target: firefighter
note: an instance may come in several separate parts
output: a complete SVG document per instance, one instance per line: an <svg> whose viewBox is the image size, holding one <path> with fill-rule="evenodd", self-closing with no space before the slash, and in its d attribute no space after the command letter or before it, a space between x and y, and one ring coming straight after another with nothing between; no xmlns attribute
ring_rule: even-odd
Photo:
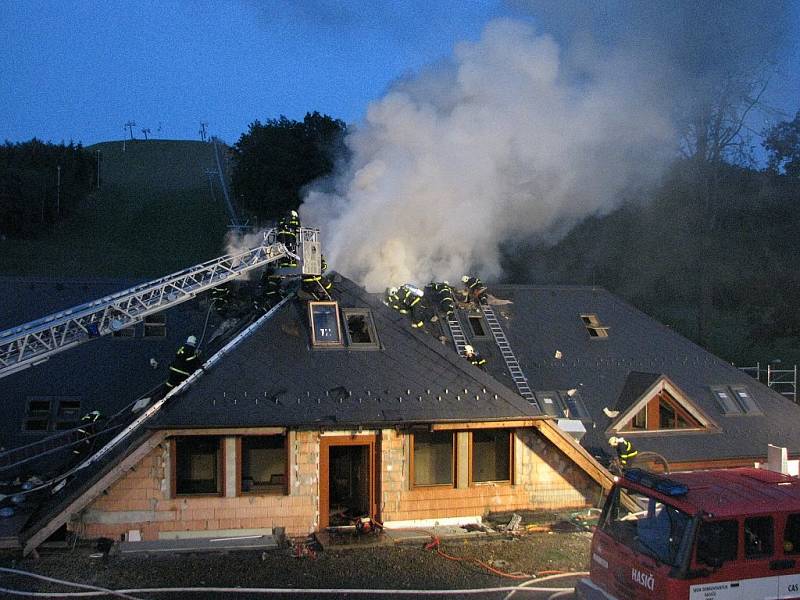
<svg viewBox="0 0 800 600"><path fill-rule="evenodd" d="M401 301L399 295L399 291L397 287L390 287L385 290L384 304L397 311L402 314L407 314L407 310Z"/></svg>
<svg viewBox="0 0 800 600"><path fill-rule="evenodd" d="M231 286L227 283L226 283L211 289L211 299L216 312L221 316L226 316L231 308L232 296L233 296Z"/></svg>
<svg viewBox="0 0 800 600"><path fill-rule="evenodd" d="M330 292L332 288L333 282L331 278L325 275L328 268L327 262L323 254L321 257L321 270L322 278L320 282L322 286L325 290L328 296L330 296Z"/></svg>
<svg viewBox="0 0 800 600"><path fill-rule="evenodd" d="M196 336L192 335L187 338L186 343L179 348L174 359L169 368L169 376L166 385L168 392L188 378L193 373L200 368L199 353L196 348L197 342Z"/></svg>
<svg viewBox="0 0 800 600"><path fill-rule="evenodd" d="M77 431L80 441L72 447L72 453L77 456L85 456L89 453L93 445L93 438L97 432L98 422L103 418L99 410L93 410L82 417L80 426Z"/></svg>
<svg viewBox="0 0 800 600"><path fill-rule="evenodd" d="M638 454L638 450L635 450L631 442L622 437L611 436L608 441L609 445L615 448L622 468L626 468L628 466L628 462L635 458Z"/></svg>
<svg viewBox="0 0 800 600"><path fill-rule="evenodd" d="M431 285L438 307L439 312L449 320L453 317L455 312L454 308L454 298L453 289L446 280L442 282L432 282Z"/></svg>
<svg viewBox="0 0 800 600"><path fill-rule="evenodd" d="M421 303L424 292L418 288L410 284L405 284L398 289L397 295L400 301L401 305L405 310L404 314L408 314L410 319L412 328L423 328L424 321L417 312L425 309Z"/></svg>
<svg viewBox="0 0 800 600"><path fill-rule="evenodd" d="M297 248L297 242L301 227L298 213L294 210L290 210L280 221L278 225L277 241L284 244L289 252L295 253ZM297 263L294 257L287 256L279 262L279 267L286 268L293 268L297 267Z"/></svg>
<svg viewBox="0 0 800 600"><path fill-rule="evenodd" d="M465 353L465 357L472 365L483 369L487 361L478 354L472 346L467 344L464 348Z"/></svg>
<svg viewBox="0 0 800 600"><path fill-rule="evenodd" d="M276 272L276 269L270 264L261 276L261 292L260 297L255 301L256 308L267 312L280 301L283 296L282 283L284 277Z"/></svg>
<svg viewBox="0 0 800 600"><path fill-rule="evenodd" d="M462 292L463 302L467 303L471 301L474 301L479 303L485 299L486 295L486 287L479 278L466 275L462 276L462 282L464 285L464 289Z"/></svg>
<svg viewBox="0 0 800 600"><path fill-rule="evenodd" d="M301 287L302 291L311 296L316 300L319 300L328 295L323 285L323 275L302 274Z"/></svg>

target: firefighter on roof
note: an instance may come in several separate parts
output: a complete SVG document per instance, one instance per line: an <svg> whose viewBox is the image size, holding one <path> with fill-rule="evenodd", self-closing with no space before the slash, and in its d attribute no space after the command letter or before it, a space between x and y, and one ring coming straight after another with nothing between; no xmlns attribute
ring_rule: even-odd
<svg viewBox="0 0 800 600"><path fill-rule="evenodd" d="M284 244L290 252L295 253L297 248L297 242L301 226L298 213L294 210L290 210L280 221L278 225L277 241ZM297 267L297 262L292 256L287 256L280 261L279 267L288 268L292 268Z"/></svg>
<svg viewBox="0 0 800 600"><path fill-rule="evenodd" d="M474 301L479 303L486 298L486 287L479 278L466 275L462 276L462 282L464 285L464 289L462 292L463 302L467 303L471 301Z"/></svg>
<svg viewBox="0 0 800 600"><path fill-rule="evenodd" d="M399 288L397 294L404 309L406 314L408 314L411 321L412 328L422 328L424 324L424 320L418 316L417 311L421 311L423 307L420 303L424 293L423 291L410 284L405 284Z"/></svg>
<svg viewBox="0 0 800 600"><path fill-rule="evenodd" d="M261 276L261 293L260 297L256 302L256 308L267 312L280 301L283 296L282 286L283 276L277 273L274 267L270 264Z"/></svg>
<svg viewBox="0 0 800 600"><path fill-rule="evenodd" d="M446 280L442 282L432 282L431 285L438 307L439 312L447 319L451 319L455 313L453 289Z"/></svg>
<svg viewBox="0 0 800 600"><path fill-rule="evenodd" d="M628 466L628 462L637 456L638 452L629 441L622 437L611 436L608 441L611 446L616 449L620 464L624 468Z"/></svg>
<svg viewBox="0 0 800 600"><path fill-rule="evenodd" d="M77 431L80 440L72 449L72 453L77 456L88 455L94 443L93 439L97 431L98 425L102 418L100 411L94 410L84 415L81 420L81 424Z"/></svg>
<svg viewBox="0 0 800 600"><path fill-rule="evenodd" d="M215 310L220 316L224 316L228 314L231 305L233 293L229 284L226 283L211 289L211 297Z"/></svg>
<svg viewBox="0 0 800 600"><path fill-rule="evenodd" d="M166 385L168 392L188 378L193 373L200 368L199 353L196 348L197 346L197 338L193 335L187 338L186 343L179 348L174 359L169 368L169 376Z"/></svg>
<svg viewBox="0 0 800 600"><path fill-rule="evenodd" d="M482 358L474 349L471 345L465 345L464 349L465 353L465 358L473 365L482 369L483 369L486 363L486 359Z"/></svg>

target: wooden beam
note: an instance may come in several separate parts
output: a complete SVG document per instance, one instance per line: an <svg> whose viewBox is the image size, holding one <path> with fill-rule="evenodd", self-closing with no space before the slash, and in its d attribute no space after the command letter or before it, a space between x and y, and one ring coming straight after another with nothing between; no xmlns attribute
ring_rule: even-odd
<svg viewBox="0 0 800 600"><path fill-rule="evenodd" d="M535 426L544 437L550 441L571 460L607 491L614 485L614 476L606 469L590 454L580 444L575 438L562 430L552 420L541 420L535 422Z"/></svg>
<svg viewBox="0 0 800 600"><path fill-rule="evenodd" d="M70 516L81 511L118 479L143 459L166 438L166 431L157 431L114 467L99 480L55 516L26 541L23 550L23 557L31 554L43 542L59 528L69 520Z"/></svg>
<svg viewBox="0 0 800 600"><path fill-rule="evenodd" d="M244 428L220 428L198 429L178 429L164 430L164 433L169 436L239 436L262 435L281 435L286 433L287 429L284 427L246 427Z"/></svg>
<svg viewBox="0 0 800 600"><path fill-rule="evenodd" d="M438 423L431 426L431 431L444 431L459 430L463 431L485 429L516 428L523 428L536 427L540 420L530 419L528 420L513 420L490 422L443 423Z"/></svg>

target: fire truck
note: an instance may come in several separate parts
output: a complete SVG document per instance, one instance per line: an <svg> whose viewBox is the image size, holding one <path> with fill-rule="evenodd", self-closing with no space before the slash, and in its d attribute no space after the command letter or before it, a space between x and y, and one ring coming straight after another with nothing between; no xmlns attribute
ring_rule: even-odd
<svg viewBox="0 0 800 600"><path fill-rule="evenodd" d="M589 578L578 582L575 595L582 600L733 600L800 599L800 479L763 469L739 468L731 469L658 475L639 469L629 469L619 478L608 497L592 541Z"/></svg>

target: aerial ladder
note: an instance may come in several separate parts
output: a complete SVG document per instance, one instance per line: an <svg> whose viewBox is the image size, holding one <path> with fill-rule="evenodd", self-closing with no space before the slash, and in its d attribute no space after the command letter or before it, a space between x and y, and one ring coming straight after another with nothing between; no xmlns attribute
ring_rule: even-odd
<svg viewBox="0 0 800 600"><path fill-rule="evenodd" d="M144 320L147 316L167 309L191 299L200 293L238 278L249 271L290 256L301 261L304 273L320 274L321 266L319 229L301 227L297 247L300 257L278 241L276 229L263 231L263 240L255 247L225 255L152 281L140 284L108 296L76 306L0 332L0 378L41 363L58 353L92 340L121 330Z"/></svg>

